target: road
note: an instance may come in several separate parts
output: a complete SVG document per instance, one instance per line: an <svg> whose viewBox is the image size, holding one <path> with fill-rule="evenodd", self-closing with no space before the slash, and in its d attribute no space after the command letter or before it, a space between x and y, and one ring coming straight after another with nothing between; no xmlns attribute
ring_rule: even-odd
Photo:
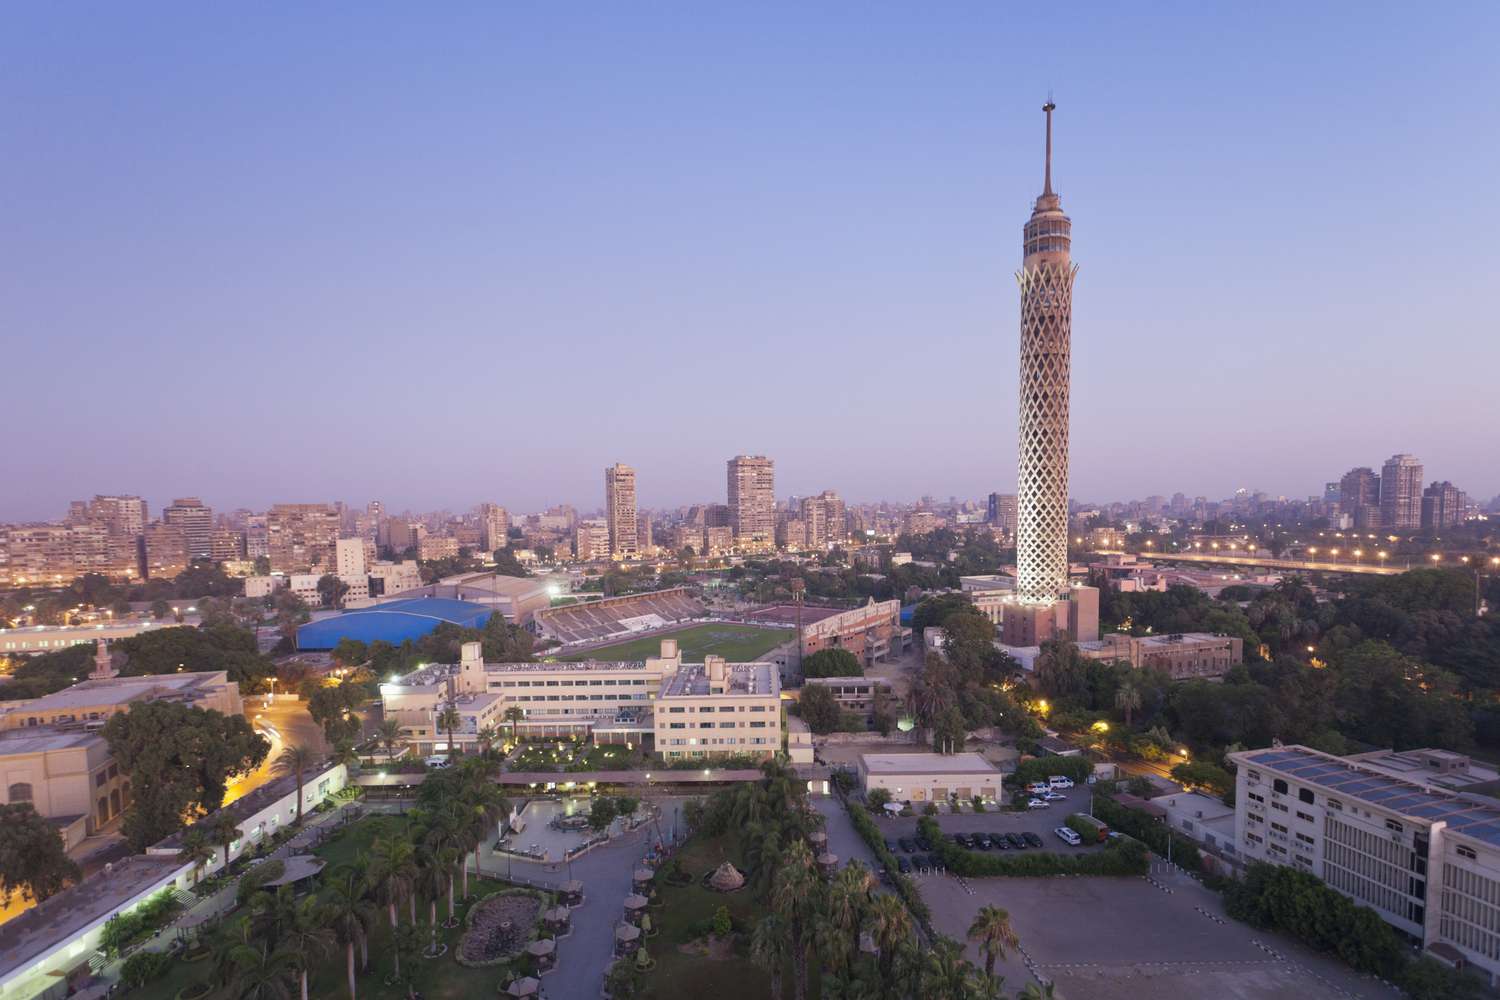
<svg viewBox="0 0 1500 1000"><path fill-rule="evenodd" d="M245 700L245 715L257 732L271 740L272 747L265 760L257 770L230 783L223 804L228 805L274 779L275 760L286 746L293 745L308 747L321 754L328 752L320 728L313 722L302 701L278 699L268 706L262 696L256 696Z"/></svg>

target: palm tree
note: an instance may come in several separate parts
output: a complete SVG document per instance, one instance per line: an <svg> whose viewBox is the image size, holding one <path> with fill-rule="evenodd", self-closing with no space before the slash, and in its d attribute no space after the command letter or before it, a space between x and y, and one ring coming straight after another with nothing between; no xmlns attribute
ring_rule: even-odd
<svg viewBox="0 0 1500 1000"><path fill-rule="evenodd" d="M389 755L393 754L396 746L402 742L403 737L400 725L395 719L386 718L377 727L376 734L379 741L384 747Z"/></svg>
<svg viewBox="0 0 1500 1000"><path fill-rule="evenodd" d="M376 838L371 846L368 880L375 889L379 899L387 906L390 924L393 929L398 926L398 905L411 897L418 873L416 855L411 841L398 833Z"/></svg>
<svg viewBox="0 0 1500 1000"><path fill-rule="evenodd" d="M287 955L273 950L268 943L262 942L258 945L244 944L235 946L232 954L236 970L231 983L231 995L237 1000L291 1000L292 963Z"/></svg>
<svg viewBox="0 0 1500 1000"><path fill-rule="evenodd" d="M786 927L790 943L794 978L794 1000L805 1000L807 985L807 948L812 927L819 905L819 890L823 886L816 874L812 854L805 841L797 839L782 856L782 862L771 893L772 908L780 915Z"/></svg>
<svg viewBox="0 0 1500 1000"><path fill-rule="evenodd" d="M474 767L463 772L463 782L460 789L460 799L469 817L470 848L473 852L475 872L479 871L481 849L494 825L501 817L508 816L511 810L511 803L490 778L487 769ZM463 869L464 897L468 896L468 870L466 864Z"/></svg>
<svg viewBox="0 0 1500 1000"><path fill-rule="evenodd" d="M251 897L248 908L256 937L268 944L273 950L279 946L282 937L295 921L298 907L293 886L283 884L273 892L264 890L257 892Z"/></svg>
<svg viewBox="0 0 1500 1000"><path fill-rule="evenodd" d="M409 924L397 929L392 944L392 953L394 964L394 979L398 982L405 982L408 987L407 996L411 997L410 982L410 970L415 966L415 960L422 949L422 938L419 928ZM408 977L403 979L401 971L403 957L407 961Z"/></svg>
<svg viewBox="0 0 1500 1000"><path fill-rule="evenodd" d="M309 969L316 963L332 954L337 943L337 936L329 923L329 908L315 896L309 895L297 902L290 925L285 928L283 935L283 950L299 979L301 1000L308 1000Z"/></svg>
<svg viewBox="0 0 1500 1000"><path fill-rule="evenodd" d="M498 737L498 732L493 725L486 725L479 729L477 735L477 740L485 757L489 756Z"/></svg>
<svg viewBox="0 0 1500 1000"><path fill-rule="evenodd" d="M1018 937L1011 925L1009 915L1005 909L992 905L985 905L978 912L967 933L968 939L978 943L985 959L984 972L987 977L993 977L996 960L1004 958L1008 949L1016 949L1019 944Z"/></svg>
<svg viewBox="0 0 1500 1000"><path fill-rule="evenodd" d="M503 714L504 721L510 724L511 730L511 741L513 745L518 743L518 726L519 722L524 720L525 716L525 711L518 706L509 706Z"/></svg>
<svg viewBox="0 0 1500 1000"><path fill-rule="evenodd" d="M454 735L458 727L463 721L454 702L449 701L439 713L435 721L436 728L447 733L448 737L447 746L449 754L456 754L458 750L455 743Z"/></svg>
<svg viewBox="0 0 1500 1000"><path fill-rule="evenodd" d="M750 947L750 956L755 965L766 970L771 978L771 1000L782 1000L782 974L789 956L787 930L778 914L773 912L762 918L752 935Z"/></svg>
<svg viewBox="0 0 1500 1000"><path fill-rule="evenodd" d="M430 907L429 925L430 929L430 942L427 954L430 958L438 954L436 937L438 900L447 891L451 891L454 853L451 849L424 851L420 861L417 884L420 894L428 900Z"/></svg>
<svg viewBox="0 0 1500 1000"><path fill-rule="evenodd" d="M1115 706L1123 711L1127 728L1131 726L1133 712L1141 707L1142 701L1140 691L1131 682L1126 682L1117 690L1115 698Z"/></svg>
<svg viewBox="0 0 1500 1000"><path fill-rule="evenodd" d="M828 890L827 917L826 925L833 933L829 936L828 947L819 950L839 958L838 966L842 968L852 967L857 957L860 927L870 903L871 892L876 883L872 873L858 861L853 861L835 876Z"/></svg>
<svg viewBox="0 0 1500 1000"><path fill-rule="evenodd" d="M973 967L963 959L961 946L950 938L939 935L928 951L923 966L922 983L923 995L934 1000L968 1000L972 996L974 984Z"/></svg>
<svg viewBox="0 0 1500 1000"><path fill-rule="evenodd" d="M213 860L215 853L214 845L210 842L204 830L195 826L189 828L184 834L179 855L179 862L193 864L193 876L195 885L199 880L204 867Z"/></svg>
<svg viewBox="0 0 1500 1000"><path fill-rule="evenodd" d="M1018 1000L1053 1000L1055 993L1055 985L1050 982L1041 985L1035 981L1027 983L1018 996Z"/></svg>
<svg viewBox="0 0 1500 1000"><path fill-rule="evenodd" d="M899 897L892 894L881 894L874 897L871 904L871 922L879 953L879 963L884 978L889 978L897 954L901 946L911 938L912 924L910 913Z"/></svg>
<svg viewBox="0 0 1500 1000"><path fill-rule="evenodd" d="M375 918L374 910L365 897L365 883L358 870L350 866L345 866L331 875L324 893L327 920L337 939L346 949L347 980L350 1000L356 1000L355 950L366 943Z"/></svg>
<svg viewBox="0 0 1500 1000"><path fill-rule="evenodd" d="M273 765L273 773L279 777L291 775L295 777L297 793L297 804L295 824L300 825L303 819L303 796L304 772L313 765L315 757L311 749L298 745L288 745L281 751Z"/></svg>
<svg viewBox="0 0 1500 1000"><path fill-rule="evenodd" d="M219 811L205 821L204 828L209 842L222 848L225 868L229 866L229 852L233 844L240 839L241 833L236 819L226 811Z"/></svg>
<svg viewBox="0 0 1500 1000"><path fill-rule="evenodd" d="M459 812L460 806L456 801L448 803L435 817L432 825L427 829L424 839L424 848L433 855L441 855L450 859L450 863L446 866L449 926L456 922L455 907L455 867L464 860L467 847L467 829Z"/></svg>

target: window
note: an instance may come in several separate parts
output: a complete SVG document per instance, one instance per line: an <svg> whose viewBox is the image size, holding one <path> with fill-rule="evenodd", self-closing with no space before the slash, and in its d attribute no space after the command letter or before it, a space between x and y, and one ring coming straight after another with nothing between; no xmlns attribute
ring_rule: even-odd
<svg viewBox="0 0 1500 1000"><path fill-rule="evenodd" d="M1284 794L1288 792L1288 783L1282 779L1274 779L1272 784L1274 792Z"/></svg>
<svg viewBox="0 0 1500 1000"><path fill-rule="evenodd" d="M1385 826L1388 830L1399 833L1404 831L1404 828L1402 824L1394 820L1387 819L1385 822Z"/></svg>
<svg viewBox="0 0 1500 1000"><path fill-rule="evenodd" d="M1477 858L1476 852L1470 847L1463 845L1457 845L1455 851L1459 856L1472 860Z"/></svg>
<svg viewBox="0 0 1500 1000"><path fill-rule="evenodd" d="M1330 808L1342 811L1343 807L1342 803L1338 800L1330 798L1326 800L1326 805Z"/></svg>
<svg viewBox="0 0 1500 1000"><path fill-rule="evenodd" d="M10 784L8 791L8 801L12 803L31 802L33 798L33 789L30 783L22 782Z"/></svg>
<svg viewBox="0 0 1500 1000"><path fill-rule="evenodd" d="M1314 795L1312 791L1304 788L1299 790L1298 795L1300 800L1305 803L1312 804L1314 801Z"/></svg>
<svg viewBox="0 0 1500 1000"><path fill-rule="evenodd" d="M1308 822L1315 822L1314 817L1310 814L1304 813L1299 810L1296 814L1299 819Z"/></svg>

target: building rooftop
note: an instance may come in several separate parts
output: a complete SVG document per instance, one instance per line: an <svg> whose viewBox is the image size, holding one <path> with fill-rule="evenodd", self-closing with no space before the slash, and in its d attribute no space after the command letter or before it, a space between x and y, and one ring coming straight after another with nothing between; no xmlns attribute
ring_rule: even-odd
<svg viewBox="0 0 1500 1000"><path fill-rule="evenodd" d="M32 962L47 949L72 937L96 921L115 913L134 898L183 867L175 854L170 856L134 855L114 864L0 925L0 978L7 977ZM59 971L64 971L79 959L73 958L59 964Z"/></svg>
<svg viewBox="0 0 1500 1000"><path fill-rule="evenodd" d="M1355 760L1338 757L1300 746L1287 746L1247 752L1235 756L1246 764L1266 766L1337 795L1359 800L1392 811L1419 823L1445 822L1449 830L1500 848L1500 804L1494 800L1437 789L1406 779L1395 777Z"/></svg>
<svg viewBox="0 0 1500 1000"><path fill-rule="evenodd" d="M859 676L840 676L807 678L806 682L810 684L827 685L847 685L860 684L873 685L877 683L878 678Z"/></svg>
<svg viewBox="0 0 1500 1000"><path fill-rule="evenodd" d="M6 756L53 751L105 742L103 736L96 732L47 726L0 731L0 757Z"/></svg>
<svg viewBox="0 0 1500 1000"><path fill-rule="evenodd" d="M749 663L745 664L725 664L725 695L750 696L774 696L780 693L776 685L777 670L769 663ZM711 692L711 685L705 664L683 664L676 673L667 677L661 692L661 698L708 696Z"/></svg>
<svg viewBox="0 0 1500 1000"><path fill-rule="evenodd" d="M187 693L194 688L215 682L224 683L228 677L224 671L195 672L132 676L103 679L86 679L60 691L26 702L16 711L39 712L84 708L109 704L123 704L149 697L160 697Z"/></svg>
<svg viewBox="0 0 1500 1000"><path fill-rule="evenodd" d="M943 774L967 773L1000 775L999 769L978 753L969 752L947 755L929 753L877 754L861 754L866 772L877 775L918 774L934 773Z"/></svg>

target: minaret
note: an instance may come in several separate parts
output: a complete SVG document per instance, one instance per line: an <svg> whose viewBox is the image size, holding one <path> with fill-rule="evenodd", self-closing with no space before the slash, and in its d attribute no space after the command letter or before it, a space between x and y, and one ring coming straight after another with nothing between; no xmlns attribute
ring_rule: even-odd
<svg viewBox="0 0 1500 1000"><path fill-rule="evenodd" d="M1017 599L1025 605L1052 605L1068 593L1068 464L1072 290L1077 270L1070 257L1071 221L1061 210L1059 196L1052 191L1052 115L1055 105L1050 100L1042 107L1046 115L1046 151L1044 188L1024 229L1024 262L1016 276L1021 290L1017 552Z"/></svg>
<svg viewBox="0 0 1500 1000"><path fill-rule="evenodd" d="M90 679L106 680L116 677L118 672L114 669L112 656L108 649L108 640L101 638L96 641L95 669L90 675Z"/></svg>

